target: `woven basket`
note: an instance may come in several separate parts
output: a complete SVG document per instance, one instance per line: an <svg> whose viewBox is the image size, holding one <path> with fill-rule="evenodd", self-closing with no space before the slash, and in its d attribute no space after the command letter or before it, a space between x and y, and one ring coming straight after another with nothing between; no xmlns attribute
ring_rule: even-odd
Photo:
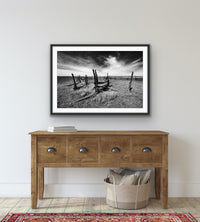
<svg viewBox="0 0 200 222"><path fill-rule="evenodd" d="M148 181L148 183L140 185L116 185L109 183L109 178L106 178L104 181L106 189L106 203L112 207L122 209L138 209L146 207L148 205L150 190L150 181Z"/></svg>

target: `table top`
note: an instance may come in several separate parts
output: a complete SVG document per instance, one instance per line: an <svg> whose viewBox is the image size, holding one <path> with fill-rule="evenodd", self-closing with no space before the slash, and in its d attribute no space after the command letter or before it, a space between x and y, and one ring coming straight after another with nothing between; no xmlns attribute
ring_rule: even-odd
<svg viewBox="0 0 200 222"><path fill-rule="evenodd" d="M163 135L161 136L170 134L167 132L156 130L155 131L149 130L142 131L128 130L129 131L121 130L109 130L103 131L105 130L94 131L92 130L90 131L86 130L88 131L84 131L68 132L56 132L40 131L36 131L28 133L31 135L36 135L40 136L45 135L73 135L77 136L82 135Z"/></svg>

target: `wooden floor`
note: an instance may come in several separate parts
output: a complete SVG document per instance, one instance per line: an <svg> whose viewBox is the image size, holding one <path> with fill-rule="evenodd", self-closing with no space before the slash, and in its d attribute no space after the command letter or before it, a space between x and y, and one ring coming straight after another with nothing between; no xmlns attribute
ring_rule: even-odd
<svg viewBox="0 0 200 222"><path fill-rule="evenodd" d="M148 207L138 210L120 210L109 207L106 203L105 198L52 198L40 200L38 205L38 209L32 210L31 207L29 198L0 198L0 220L8 213L52 213L61 213L78 212L82 213L105 212L115 213L128 212L140 213L151 212L160 213L164 212L171 213L175 212L179 213L184 212L189 212L200 221L200 198L169 198L169 209L165 210L161 208L161 204L160 200L150 199Z"/></svg>

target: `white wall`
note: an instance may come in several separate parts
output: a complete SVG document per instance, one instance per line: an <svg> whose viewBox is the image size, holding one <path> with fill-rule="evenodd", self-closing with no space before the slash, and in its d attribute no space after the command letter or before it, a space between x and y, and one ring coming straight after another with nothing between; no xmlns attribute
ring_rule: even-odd
<svg viewBox="0 0 200 222"><path fill-rule="evenodd" d="M167 0L163 1L157 0L143 0L139 1L133 0L58 0L0 0L0 143L0 196L30 196L30 137L27 132L46 128L51 125L74 125L81 130L90 129L107 130L111 129L126 130L143 129L147 130L158 129L170 132L169 143L169 196L200 196L200 163L199 159L200 153L200 132L199 128L200 120L200 106L199 101L200 89L199 85L200 79L199 57L200 47L200 0ZM91 115L50 116L50 46L52 44L128 44L151 43L151 115L147 116L121 115ZM46 169L45 182L51 184L46 187L46 196L104 196L103 179L107 173L107 169L79 169Z"/></svg>

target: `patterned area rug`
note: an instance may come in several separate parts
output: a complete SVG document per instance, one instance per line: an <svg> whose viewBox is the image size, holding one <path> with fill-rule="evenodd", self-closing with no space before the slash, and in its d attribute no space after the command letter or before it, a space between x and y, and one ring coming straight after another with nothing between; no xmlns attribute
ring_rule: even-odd
<svg viewBox="0 0 200 222"><path fill-rule="evenodd" d="M117 222L121 221L124 222L192 222L197 222L197 221L190 213L184 214L186 213L40 213L42 214L36 213L27 213L25 214L10 214L6 215L4 219L0 222L56 222L72 222L70 221L81 222L83 221L88 222L104 222L102 221Z"/></svg>

